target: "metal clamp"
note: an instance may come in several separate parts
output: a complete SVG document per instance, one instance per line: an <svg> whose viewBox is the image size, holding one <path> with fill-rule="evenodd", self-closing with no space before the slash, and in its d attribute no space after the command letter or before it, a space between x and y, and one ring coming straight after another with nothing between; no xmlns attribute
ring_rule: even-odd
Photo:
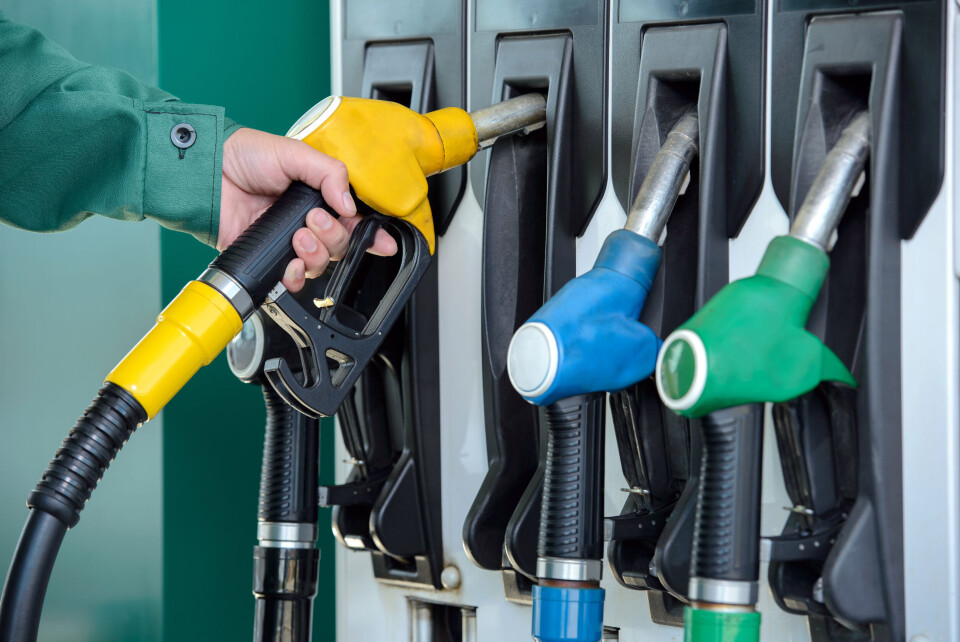
<svg viewBox="0 0 960 642"><path fill-rule="evenodd" d="M205 270L196 280L212 287L222 294L233 306L242 320L248 319L255 310L252 299L245 289L230 275L216 268L211 267Z"/></svg>
<svg viewBox="0 0 960 642"><path fill-rule="evenodd" d="M316 524L310 523L286 522L258 522L257 537L260 547L275 548L289 548L306 549L313 548L316 542L318 530Z"/></svg>
<svg viewBox="0 0 960 642"><path fill-rule="evenodd" d="M696 602L705 602L715 604L722 604L751 606L757 604L759 591L758 582L754 581L738 581L695 577L691 577L688 586L689 600Z"/></svg>
<svg viewBox="0 0 960 642"><path fill-rule="evenodd" d="M571 559L551 557L538 557L536 574L538 578L545 579L579 582L587 582L600 581L602 574L602 561L589 559Z"/></svg>

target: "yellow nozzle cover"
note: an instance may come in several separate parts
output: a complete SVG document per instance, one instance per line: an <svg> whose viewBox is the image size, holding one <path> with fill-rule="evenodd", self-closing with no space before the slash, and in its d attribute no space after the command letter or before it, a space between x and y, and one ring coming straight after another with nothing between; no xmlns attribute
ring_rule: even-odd
<svg viewBox="0 0 960 642"><path fill-rule="evenodd" d="M435 245L435 233L427 193L426 177L467 162L477 152L477 131L468 113L460 109L448 108L423 115L394 102L358 98L340 97L339 106L302 140L316 149L345 163L354 191L361 200L381 213L407 220L423 234L433 255Z"/></svg>
<svg viewBox="0 0 960 642"><path fill-rule="evenodd" d="M433 123L439 134L444 147L444 163L440 171L444 171L461 165L469 161L476 154L479 144L478 134L474 122L468 113L462 109L451 107L427 113L425 117Z"/></svg>
<svg viewBox="0 0 960 642"><path fill-rule="evenodd" d="M109 374L106 379L128 391L143 407L149 418L153 418L202 366L209 364L242 328L240 316L226 298L212 287L202 282L191 281L159 315L155 326L124 358Z"/></svg>

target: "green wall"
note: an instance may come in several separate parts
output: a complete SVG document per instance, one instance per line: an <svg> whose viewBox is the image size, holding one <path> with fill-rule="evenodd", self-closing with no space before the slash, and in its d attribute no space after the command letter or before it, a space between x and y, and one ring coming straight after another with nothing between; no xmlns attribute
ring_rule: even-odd
<svg viewBox="0 0 960 642"><path fill-rule="evenodd" d="M229 372L223 356L199 374L165 410L164 467L164 629L166 641L249 639L252 621L251 574L264 417L263 403L259 388L239 383ZM247 126L281 134L310 106L330 93L329 10L327 1L294 0L217 2L192 0L160 0L158 5L160 87L189 102L225 105L229 117ZM167 302L213 258L214 252L185 236L163 230L161 234L162 295ZM321 511L321 584L315 612L314 640L335 640L334 543L328 527L329 511ZM321 474L332 478L333 427L326 425L322 440Z"/></svg>
<svg viewBox="0 0 960 642"><path fill-rule="evenodd" d="M67 536L51 580L39 637L45 641L197 641L250 639L253 617L251 578L264 414L260 389L237 382L222 357L199 374L159 416L138 431L109 470L77 526ZM150 326L159 309L208 263L215 253L187 236L162 230L153 222L129 224L96 218L65 234L38 235L0 227L0 425L5 439L0 459L0 562L5 570L26 515L25 498L77 416L93 397L105 374ZM11 18L32 24L83 60L121 68L190 102L224 105L232 118L248 126L282 134L307 108L329 93L329 10L327 0L276 0L271 2L195 0L0 0L0 8ZM315 614L314 641L335 640L334 545L329 529L329 511L321 511L321 585ZM332 482L333 434L329 424L322 433L321 482Z"/></svg>
<svg viewBox="0 0 960 642"><path fill-rule="evenodd" d="M97 217L63 234L39 235L0 226L0 435L0 567L5 574L27 513L25 499L66 434L102 384L103 377L151 326L160 306L159 227L150 221L133 225ZM139 429L106 474L75 528L67 534L51 578L39 634L40 641L156 642L161 639L162 561L162 454L163 416ZM84 61L123 68L147 83L157 83L156 12L154 0L0 0L0 7L8 17L33 25Z"/></svg>

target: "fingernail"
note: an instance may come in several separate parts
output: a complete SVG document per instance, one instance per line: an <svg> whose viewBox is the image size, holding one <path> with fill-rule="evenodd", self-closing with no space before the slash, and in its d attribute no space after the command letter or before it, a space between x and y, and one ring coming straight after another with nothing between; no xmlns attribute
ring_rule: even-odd
<svg viewBox="0 0 960 642"><path fill-rule="evenodd" d="M357 209L356 205L349 191L343 192L343 205L346 210L352 213L356 213Z"/></svg>
<svg viewBox="0 0 960 642"><path fill-rule="evenodd" d="M299 266L292 263L287 266L285 272L285 276L286 280L291 281L297 281L304 278L304 268L301 263Z"/></svg>
<svg viewBox="0 0 960 642"><path fill-rule="evenodd" d="M304 250L310 253L313 253L317 251L317 245L312 234L304 234L301 238L301 244Z"/></svg>
<svg viewBox="0 0 960 642"><path fill-rule="evenodd" d="M322 231L327 231L333 226L333 219L326 211L319 211L314 214L314 222Z"/></svg>

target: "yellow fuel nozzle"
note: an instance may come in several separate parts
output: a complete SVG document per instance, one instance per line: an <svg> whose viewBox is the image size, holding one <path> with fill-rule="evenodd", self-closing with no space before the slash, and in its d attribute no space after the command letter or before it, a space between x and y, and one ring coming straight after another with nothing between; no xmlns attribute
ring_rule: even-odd
<svg viewBox="0 0 960 642"><path fill-rule="evenodd" d="M463 164L498 137L515 132L537 129L545 124L546 100L539 94L528 94L470 113L458 108L447 108L423 114L393 102L347 97L329 97L315 106L292 127L287 136L303 141L346 164L354 191L363 202L381 213L410 221L424 236L432 254L435 248L435 235L431 210L427 197L427 177Z"/></svg>

